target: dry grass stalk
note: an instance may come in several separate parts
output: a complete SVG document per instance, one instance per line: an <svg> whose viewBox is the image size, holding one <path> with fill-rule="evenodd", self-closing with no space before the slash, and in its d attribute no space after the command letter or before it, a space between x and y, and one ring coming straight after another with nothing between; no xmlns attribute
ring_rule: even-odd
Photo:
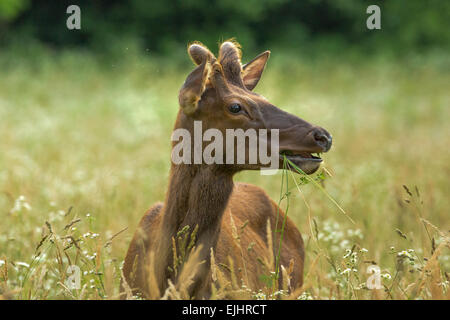
<svg viewBox="0 0 450 320"><path fill-rule="evenodd" d="M184 264L177 281L177 290L181 295L185 299L190 299L188 292L188 290L192 283L194 278L199 270L201 265L205 263L205 261L200 259L200 254L202 249L202 245L193 248L190 255L189 255L188 259Z"/></svg>
<svg viewBox="0 0 450 320"><path fill-rule="evenodd" d="M155 258L154 251L150 251L148 257L148 263L149 261L148 268L148 281L149 295L150 293L149 299L154 300L159 299L161 296L161 291L160 293L158 282L156 278L155 271Z"/></svg>

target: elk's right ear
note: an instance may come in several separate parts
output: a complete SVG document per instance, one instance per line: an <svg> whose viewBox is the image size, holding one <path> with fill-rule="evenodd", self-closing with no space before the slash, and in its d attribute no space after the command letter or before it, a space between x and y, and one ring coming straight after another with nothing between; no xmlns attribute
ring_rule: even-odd
<svg viewBox="0 0 450 320"><path fill-rule="evenodd" d="M194 69L188 76L179 92L179 104L183 111L186 115L190 115L194 113L197 109L199 101L205 89L206 83L208 79L210 71L210 64L209 59L205 59L201 64Z"/></svg>

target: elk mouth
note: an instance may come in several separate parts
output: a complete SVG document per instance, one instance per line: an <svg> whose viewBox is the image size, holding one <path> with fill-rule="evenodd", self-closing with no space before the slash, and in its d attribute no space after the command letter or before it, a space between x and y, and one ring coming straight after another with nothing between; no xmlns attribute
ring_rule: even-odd
<svg viewBox="0 0 450 320"><path fill-rule="evenodd" d="M280 152L280 157L281 165L283 165L284 157L285 157L298 167L307 174L311 174L315 172L319 168L322 161L323 161L318 154L314 155L311 153L305 152L295 153L289 150L284 150ZM297 172L294 168L290 168L292 171Z"/></svg>

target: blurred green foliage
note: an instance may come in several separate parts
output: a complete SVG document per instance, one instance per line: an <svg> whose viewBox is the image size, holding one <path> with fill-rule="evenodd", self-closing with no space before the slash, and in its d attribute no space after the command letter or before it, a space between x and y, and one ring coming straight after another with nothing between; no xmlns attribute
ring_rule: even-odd
<svg viewBox="0 0 450 320"><path fill-rule="evenodd" d="M30 4L28 0L1 0L0 3L0 20L3 20L8 21L13 19L28 7L30 6Z"/></svg>
<svg viewBox="0 0 450 320"><path fill-rule="evenodd" d="M212 47L220 40L235 37L244 44L247 50L258 50L273 46L279 46L300 52L339 52L343 48L355 47L366 53L383 51L401 54L413 51L419 52L437 49L448 50L450 41L450 2L438 0L405 0L391 1L369 0L305 0L299 1L277 0L248 0L244 1L224 0L140 0L121 1L117 0L76 1L12 0L0 0L0 40L2 44L27 40L37 40L53 47L77 46L100 51L113 50L117 44L132 43L151 51L166 54L176 48L184 47L189 41L199 40ZM366 25L366 7L375 3L381 7L382 30L367 30ZM72 31L66 28L66 7L72 3L81 7L81 30Z"/></svg>

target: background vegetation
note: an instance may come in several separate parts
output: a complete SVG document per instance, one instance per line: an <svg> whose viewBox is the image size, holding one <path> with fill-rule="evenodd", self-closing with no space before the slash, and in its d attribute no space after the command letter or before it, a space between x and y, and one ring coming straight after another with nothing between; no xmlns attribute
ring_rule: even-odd
<svg viewBox="0 0 450 320"><path fill-rule="evenodd" d="M2 43L40 41L54 48L83 47L103 54L120 51L126 40L150 51L167 55L184 49L187 42L201 39L207 46L213 46L220 40L235 37L244 43L247 51L261 50L267 47L280 47L295 52L339 52L344 46L347 50L354 48L365 53L404 54L449 48L450 36L450 2L434 0L427 1L415 0L404 1L354 0L308 0L300 1L278 0L251 0L243 1L221 0L151 0L136 0L128 1L112 0L80 1L10 0L1 0L0 5L0 38ZM379 5L382 12L382 32L373 32L366 28L366 8L373 3ZM65 28L67 16L66 9L71 4L78 4L82 10L82 29L74 32Z"/></svg>
<svg viewBox="0 0 450 320"><path fill-rule="evenodd" d="M450 74L449 47L449 3L444 1L244 1L215 1L206 3L202 1L81 1L82 30L70 31L65 28L65 2L0 0L0 297L42 299L117 298L121 264L131 237L142 214L154 202L164 199L170 158L170 134L177 111L177 92L192 66L185 52L188 41L200 40L216 51L217 41L234 35L243 47L245 63L261 50L271 48L272 55L262 80L256 89L276 105L328 129L334 136L334 147L325 157L326 167L333 176L324 181L324 186L354 220L354 225L312 184L291 190L289 214L304 235L307 254L304 291L294 297L304 299L410 299L449 298L450 253L448 248L450 167L449 93ZM275 201L280 195L281 176L261 176L256 172L244 172L236 179L261 185ZM367 31L365 7L370 4L379 4L382 11L382 31ZM365 286L368 265L374 263L381 267L383 290L368 290ZM79 265L83 273L81 290L68 290L64 285L69 264ZM282 291L274 296L269 292L250 292L248 297L259 298L286 297Z"/></svg>

